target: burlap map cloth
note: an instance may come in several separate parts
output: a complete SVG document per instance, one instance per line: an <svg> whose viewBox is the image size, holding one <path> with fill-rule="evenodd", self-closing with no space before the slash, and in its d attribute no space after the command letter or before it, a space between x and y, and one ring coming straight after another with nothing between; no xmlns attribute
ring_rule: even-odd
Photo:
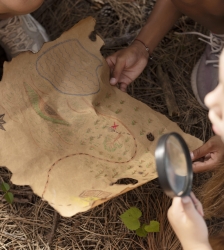
<svg viewBox="0 0 224 250"><path fill-rule="evenodd" d="M162 115L150 109L149 107L109 84L109 69L99 50L104 43L98 36L96 42L92 42L88 37L94 28L95 22L93 18L86 18L55 41L45 44L38 54L24 53L4 65L4 75L0 87L0 166L6 166L13 173L12 182L18 185L30 185L35 193L45 200L63 216L71 216L79 212L85 211L118 195L156 178L156 173L153 154L158 137L162 134L172 131L176 131L183 135L191 149L201 145L201 141L189 135L184 134L177 125ZM113 183L122 178L133 178L139 182L134 185L118 185ZM149 132L155 136L155 141L149 141L146 136Z"/></svg>

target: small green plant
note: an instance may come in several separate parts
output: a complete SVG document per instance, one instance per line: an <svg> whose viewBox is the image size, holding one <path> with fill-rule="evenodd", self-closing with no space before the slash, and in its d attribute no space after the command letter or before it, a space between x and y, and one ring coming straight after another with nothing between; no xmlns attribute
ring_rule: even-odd
<svg viewBox="0 0 224 250"><path fill-rule="evenodd" d="M122 109L118 109L114 112L117 114L121 113L122 111Z"/></svg>
<svg viewBox="0 0 224 250"><path fill-rule="evenodd" d="M101 105L100 102L96 102L95 105L97 107L99 107Z"/></svg>
<svg viewBox="0 0 224 250"><path fill-rule="evenodd" d="M8 191L10 190L10 188L9 184L4 182L0 185L0 189L4 192L4 197L7 202L11 204L13 203L14 197L12 193Z"/></svg>
<svg viewBox="0 0 224 250"><path fill-rule="evenodd" d="M165 128L161 129L160 129L158 133L159 135L163 135L163 134L165 130Z"/></svg>
<svg viewBox="0 0 224 250"><path fill-rule="evenodd" d="M107 99L111 97L111 93L106 93L105 99L106 97Z"/></svg>
<svg viewBox="0 0 224 250"><path fill-rule="evenodd" d="M149 124L153 121L149 118L148 121Z"/></svg>
<svg viewBox="0 0 224 250"><path fill-rule="evenodd" d="M141 129L140 134L140 135L144 135L145 134L145 130Z"/></svg>
<svg viewBox="0 0 224 250"><path fill-rule="evenodd" d="M136 234L141 237L146 237L148 233L155 232L159 232L159 227L160 225L158 221L151 220L149 224L141 224L139 220L142 215L142 212L136 207L131 207L131 208L125 211L120 217L122 221L128 229L133 230L135 230Z"/></svg>

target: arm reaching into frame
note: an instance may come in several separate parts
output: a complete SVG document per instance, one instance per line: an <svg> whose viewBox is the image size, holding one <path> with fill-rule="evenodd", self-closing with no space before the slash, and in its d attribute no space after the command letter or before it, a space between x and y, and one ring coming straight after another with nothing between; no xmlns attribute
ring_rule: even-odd
<svg viewBox="0 0 224 250"><path fill-rule="evenodd" d="M224 144L219 136L215 136L211 137L207 142L200 147L191 152L191 155L193 163L193 171L196 173L201 172L214 170L217 167L222 167L223 164L224 166Z"/></svg>
<svg viewBox="0 0 224 250"><path fill-rule="evenodd" d="M199 200L195 197L192 192L191 195L193 202L189 196L183 197L184 198L176 197L174 198L171 206L168 211L168 219L173 229L176 234L182 245L184 250L212 250L212 249L209 243L208 236L208 230L204 220L202 216L203 212L202 206Z"/></svg>
<svg viewBox="0 0 224 250"><path fill-rule="evenodd" d="M136 40L128 47L124 49L118 51L110 56L106 58L106 60L110 68L111 73L111 77L110 82L113 85L120 84L120 88L122 91L126 91L128 85L138 77L141 73L147 64L148 58L158 44L166 34L172 27L181 15L179 11L173 4L171 0L157 0L156 4L145 25L141 30L136 38L142 42ZM147 46L148 52L146 49Z"/></svg>

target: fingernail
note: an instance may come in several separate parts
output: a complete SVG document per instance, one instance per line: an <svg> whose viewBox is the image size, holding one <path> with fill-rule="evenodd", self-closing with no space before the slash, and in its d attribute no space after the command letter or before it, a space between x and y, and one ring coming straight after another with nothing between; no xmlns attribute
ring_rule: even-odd
<svg viewBox="0 0 224 250"><path fill-rule="evenodd" d="M190 202L191 201L190 197L186 196L181 198L183 204L184 203L185 204Z"/></svg>
<svg viewBox="0 0 224 250"><path fill-rule="evenodd" d="M116 85L116 81L117 82L115 78L111 78L110 80L110 84L114 85L115 83Z"/></svg>
<svg viewBox="0 0 224 250"><path fill-rule="evenodd" d="M193 152L190 152L191 159L193 160L194 156Z"/></svg>

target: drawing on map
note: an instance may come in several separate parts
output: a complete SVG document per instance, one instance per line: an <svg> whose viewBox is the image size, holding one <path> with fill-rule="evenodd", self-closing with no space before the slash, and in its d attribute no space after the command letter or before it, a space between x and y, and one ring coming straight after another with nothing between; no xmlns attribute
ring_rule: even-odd
<svg viewBox="0 0 224 250"><path fill-rule="evenodd" d="M87 18L76 25L56 40L45 44L39 53L35 54L28 52L22 54L4 65L4 74L0 86L0 166L6 166L12 173L12 183L19 185L30 185L34 192L45 200L63 216L72 216L79 212L85 211L123 193L147 182L157 177L154 160L154 150L159 136L170 131L175 131L181 133L190 146L197 147L202 144L199 140L182 132L179 127L164 116L154 111L144 104L136 100L109 84L109 69L106 62L100 53L103 42L98 36L94 43L88 38L94 27L95 22L93 18ZM121 185L116 182L124 178L130 178L135 180L135 184Z"/></svg>

